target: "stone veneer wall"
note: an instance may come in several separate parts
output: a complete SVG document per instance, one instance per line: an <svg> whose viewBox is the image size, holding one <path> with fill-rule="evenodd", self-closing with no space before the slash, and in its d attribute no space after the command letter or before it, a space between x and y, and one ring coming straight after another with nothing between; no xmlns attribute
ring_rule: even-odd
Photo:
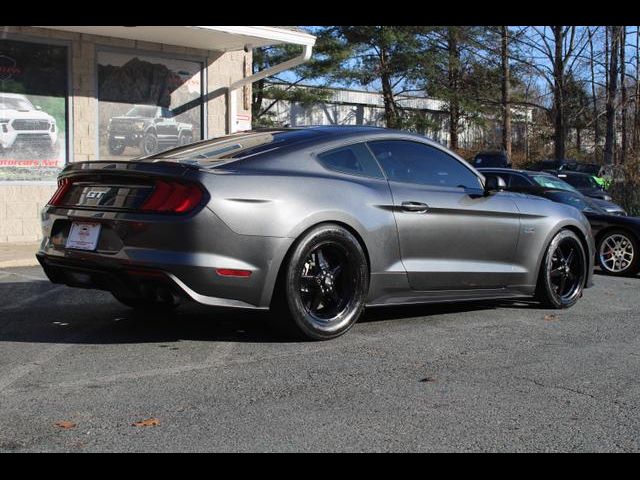
<svg viewBox="0 0 640 480"><path fill-rule="evenodd" d="M69 123L72 127L71 134L73 145L70 161L97 160L97 127L96 123L98 103L96 88L96 45L134 49L150 54L160 52L181 55L197 56L206 58L207 91L211 95L206 109L207 121L207 138L222 135L226 132L226 101L224 88L232 82L250 74L252 55L243 51L226 53L213 50L203 50L146 42L38 28L37 27L0 27L0 33L14 34L19 41L21 34L28 38L67 40L71 42L71 74L72 78L71 107ZM37 242L41 237L39 212L56 190L55 184L17 182L13 184L0 184L0 243ZM250 87L238 90L238 113L250 114Z"/></svg>

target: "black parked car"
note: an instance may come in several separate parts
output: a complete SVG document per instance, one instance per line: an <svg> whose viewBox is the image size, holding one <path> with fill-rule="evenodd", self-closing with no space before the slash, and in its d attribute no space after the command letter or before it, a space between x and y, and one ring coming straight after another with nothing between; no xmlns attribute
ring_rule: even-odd
<svg viewBox="0 0 640 480"><path fill-rule="evenodd" d="M473 166L477 168L485 167L486 168L510 168L512 164L510 159L505 151L495 150L497 151L482 151L476 154L472 162Z"/></svg>
<svg viewBox="0 0 640 480"><path fill-rule="evenodd" d="M526 168L532 171L555 171L577 163L575 160L567 159L557 159L553 160L551 159L538 161Z"/></svg>
<svg viewBox="0 0 640 480"><path fill-rule="evenodd" d="M611 215L597 205L594 199L585 196L578 192L538 185L512 185L511 187L507 186L506 190L515 192L543 197L555 202L573 206L582 211L590 223L596 246L596 260L603 272L612 275L620 276L637 274L640 269L640 217L634 217ZM483 172L486 178L494 174L487 172Z"/></svg>
<svg viewBox="0 0 640 480"><path fill-rule="evenodd" d="M611 201L612 197L597 183L593 176L588 174L564 170L555 173L558 177L575 188L581 193L586 196L607 201Z"/></svg>
<svg viewBox="0 0 640 480"><path fill-rule="evenodd" d="M509 169L492 168L488 169L484 168L477 169L485 175L490 174L497 175L503 178L509 190L515 187L539 186L543 187L559 189L574 192L580 191L568 183L564 179L547 172ZM608 214L626 216L627 214L623 208L609 200L597 198L592 198L593 202Z"/></svg>
<svg viewBox="0 0 640 480"><path fill-rule="evenodd" d="M574 162L576 163L568 163L561 166L559 170L563 172L570 171L577 172L599 177L603 177L605 173L605 168L603 165L592 163Z"/></svg>

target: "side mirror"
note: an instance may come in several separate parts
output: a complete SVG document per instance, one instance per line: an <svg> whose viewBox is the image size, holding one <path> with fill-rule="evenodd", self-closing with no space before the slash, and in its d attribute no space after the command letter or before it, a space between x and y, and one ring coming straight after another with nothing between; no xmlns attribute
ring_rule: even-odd
<svg viewBox="0 0 640 480"><path fill-rule="evenodd" d="M42 107L38 105L36 105L35 108L37 110L42 110Z"/></svg>
<svg viewBox="0 0 640 480"><path fill-rule="evenodd" d="M505 190L507 185L503 178L497 175L486 175L485 180L484 189L485 195L489 195L496 192Z"/></svg>

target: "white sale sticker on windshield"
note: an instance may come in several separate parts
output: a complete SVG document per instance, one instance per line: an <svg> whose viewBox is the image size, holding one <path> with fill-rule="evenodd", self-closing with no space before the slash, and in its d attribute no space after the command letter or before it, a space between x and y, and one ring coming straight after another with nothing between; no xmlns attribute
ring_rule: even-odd
<svg viewBox="0 0 640 480"><path fill-rule="evenodd" d="M80 249L85 250L95 250L98 240L101 227L101 223L73 222L66 243L66 248Z"/></svg>

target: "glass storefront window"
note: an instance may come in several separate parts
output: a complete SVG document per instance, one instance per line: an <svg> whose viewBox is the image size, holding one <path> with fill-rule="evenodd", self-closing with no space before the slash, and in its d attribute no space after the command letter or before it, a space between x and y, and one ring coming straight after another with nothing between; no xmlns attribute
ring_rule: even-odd
<svg viewBox="0 0 640 480"><path fill-rule="evenodd" d="M0 39L0 181L53 181L67 160L68 47L7 39Z"/></svg>
<svg viewBox="0 0 640 480"><path fill-rule="evenodd" d="M128 159L143 155L147 155L202 139L203 117L202 95L203 87L202 74L203 62L162 57L138 53L106 51L99 51L97 55L99 114L98 126L99 134L99 158Z"/></svg>

